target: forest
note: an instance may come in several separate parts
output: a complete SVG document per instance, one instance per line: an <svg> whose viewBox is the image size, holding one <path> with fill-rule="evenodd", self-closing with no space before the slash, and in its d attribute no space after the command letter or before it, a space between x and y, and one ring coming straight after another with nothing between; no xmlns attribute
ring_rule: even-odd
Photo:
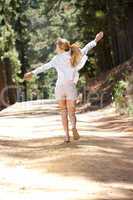
<svg viewBox="0 0 133 200"><path fill-rule="evenodd" d="M45 200L133 200L133 0L0 0L0 200ZM78 82L74 83L76 77Z"/></svg>
<svg viewBox="0 0 133 200"><path fill-rule="evenodd" d="M102 31L104 32L104 37L97 46L93 50L89 52L89 58L84 68L80 72L80 79L78 83L78 91L82 91L82 87L88 87L90 80L95 79L106 72L117 69L117 66L122 64L126 61L132 59L133 51L133 27L132 23L133 13L133 2L130 0L120 0L116 1L104 0L49 0L0 0L0 110L16 102L38 99L50 99L54 98L54 88L57 75L55 71L51 69L46 72L41 74L35 79L29 82L24 81L23 77L25 73L32 70L51 59L55 53L55 42L58 37L62 37L68 39L71 43L78 42L82 48L87 42L88 42L94 39L97 32ZM127 78L132 70L131 66L129 71L125 69L121 72L125 74L123 80L117 81L111 93L118 103L122 104L123 92L125 77ZM109 80L119 79L116 75L116 77L111 76ZM133 110L133 106L130 104L130 110ZM130 85L132 82L132 76L130 79ZM130 88L130 93L132 93L132 88ZM132 99L131 94L129 99Z"/></svg>

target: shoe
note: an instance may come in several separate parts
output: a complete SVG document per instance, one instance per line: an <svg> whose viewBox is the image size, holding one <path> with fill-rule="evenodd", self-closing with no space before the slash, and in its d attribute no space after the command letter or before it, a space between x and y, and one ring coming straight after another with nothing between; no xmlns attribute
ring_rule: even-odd
<svg viewBox="0 0 133 200"><path fill-rule="evenodd" d="M78 140L80 137L80 136L76 128L72 128L73 138L74 140Z"/></svg>
<svg viewBox="0 0 133 200"><path fill-rule="evenodd" d="M64 142L65 143L70 143L70 137L65 137Z"/></svg>

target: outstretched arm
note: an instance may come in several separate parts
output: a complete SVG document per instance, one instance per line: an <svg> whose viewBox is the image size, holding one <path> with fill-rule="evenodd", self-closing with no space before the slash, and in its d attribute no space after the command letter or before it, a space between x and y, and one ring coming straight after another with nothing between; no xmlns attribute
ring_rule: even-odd
<svg viewBox="0 0 133 200"><path fill-rule="evenodd" d="M103 32L99 32L96 36L95 39L90 42L86 45L85 46L85 47L81 49L82 54L85 55L87 54L89 50L90 50L97 45L97 41L98 43L103 37Z"/></svg>
<svg viewBox="0 0 133 200"><path fill-rule="evenodd" d="M31 80L33 75L35 75L36 77L36 75L45 71L51 68L55 67L55 56L52 60L45 64L44 64L41 66L32 71L25 74L24 76L24 80Z"/></svg>
<svg viewBox="0 0 133 200"><path fill-rule="evenodd" d="M42 65L42 66L39 67L32 71L32 72L36 77L36 75L41 73L53 67L54 67L53 64L53 62L51 61L47 63Z"/></svg>

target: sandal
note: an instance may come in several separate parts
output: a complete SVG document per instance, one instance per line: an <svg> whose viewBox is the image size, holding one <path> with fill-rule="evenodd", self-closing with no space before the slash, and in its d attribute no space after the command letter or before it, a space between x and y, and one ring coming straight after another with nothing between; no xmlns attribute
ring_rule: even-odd
<svg viewBox="0 0 133 200"><path fill-rule="evenodd" d="M78 140L80 137L80 136L76 128L72 128L73 138L74 140Z"/></svg>
<svg viewBox="0 0 133 200"><path fill-rule="evenodd" d="M70 137L65 137L64 142L65 143L70 143Z"/></svg>

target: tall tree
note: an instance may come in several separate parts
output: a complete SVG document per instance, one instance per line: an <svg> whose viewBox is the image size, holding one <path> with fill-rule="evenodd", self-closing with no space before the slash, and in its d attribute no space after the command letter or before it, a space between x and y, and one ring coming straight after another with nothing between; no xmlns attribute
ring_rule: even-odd
<svg viewBox="0 0 133 200"><path fill-rule="evenodd" d="M19 59L21 63L21 72L20 76L22 79L24 75L29 67L30 67L29 62L29 50L30 46L29 44L30 40L31 22L29 18L27 13L31 6L31 1L24 0L22 1L18 1L17 4L16 14L17 14L16 20L13 21L13 25L16 35L16 48L18 52L19 56ZM25 96L25 99L27 99L27 86L26 82L23 82L22 84Z"/></svg>
<svg viewBox="0 0 133 200"><path fill-rule="evenodd" d="M20 63L18 59L18 55L15 48L15 34L13 29L11 25L11 20L14 15L14 11L12 7L11 6L12 1L1 1L0 8L0 54L0 66L1 70L0 83L0 108L6 107L7 104L11 104L15 102L16 98L16 94L14 84L15 86L15 79L13 79L17 68L17 71L19 71ZM14 0L14 6L16 2Z"/></svg>

